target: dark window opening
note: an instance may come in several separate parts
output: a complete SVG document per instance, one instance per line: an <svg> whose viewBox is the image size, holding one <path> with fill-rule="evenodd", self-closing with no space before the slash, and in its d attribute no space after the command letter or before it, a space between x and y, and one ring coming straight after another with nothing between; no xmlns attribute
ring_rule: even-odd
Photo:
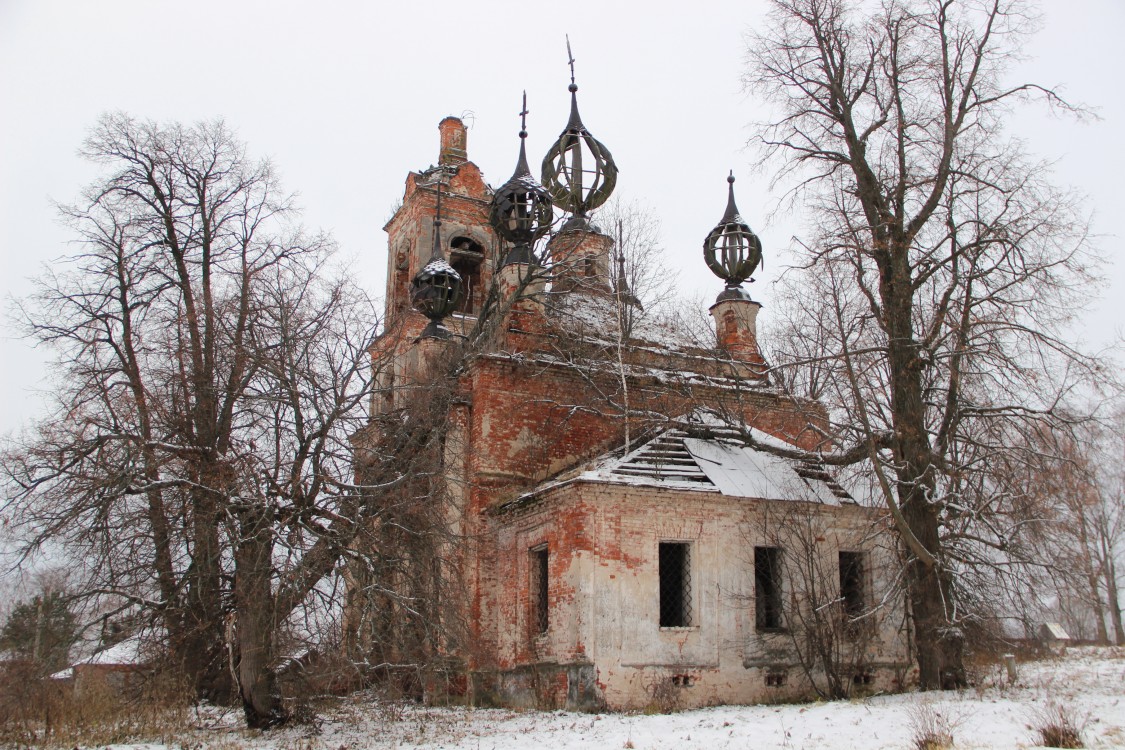
<svg viewBox="0 0 1125 750"><path fill-rule="evenodd" d="M547 546L543 546L529 551L530 589L530 616L532 635L540 635L547 632L549 624L549 607L548 568L549 558Z"/></svg>
<svg viewBox="0 0 1125 750"><path fill-rule="evenodd" d="M685 627L691 625L690 545L686 543L672 542L660 542L659 547L659 572L660 600L659 623L660 627Z"/></svg>
<svg viewBox="0 0 1125 750"><path fill-rule="evenodd" d="M788 671L784 669L771 669L766 672L764 680L767 687L781 687L787 684Z"/></svg>
<svg viewBox="0 0 1125 750"><path fill-rule="evenodd" d="M874 674L869 671L862 671L860 672L856 672L853 676L853 684L858 685L871 685L874 681Z"/></svg>
<svg viewBox="0 0 1125 750"><path fill-rule="evenodd" d="M480 244L466 237L456 237L451 241L450 263L461 277L462 281L462 297L455 311L465 314L478 314L481 297L481 272L484 256L484 249Z"/></svg>
<svg viewBox="0 0 1125 750"><path fill-rule="evenodd" d="M865 607L864 572L863 557L862 553L840 551L839 557L840 595L843 605L844 613L850 618L856 618L863 614Z"/></svg>
<svg viewBox="0 0 1125 750"><path fill-rule="evenodd" d="M590 255L584 258L584 275L587 277L593 277L597 275L596 259Z"/></svg>
<svg viewBox="0 0 1125 750"><path fill-rule="evenodd" d="M694 683L694 679L691 675L685 674L677 674L672 676L671 680L673 685L677 687L692 687Z"/></svg>
<svg viewBox="0 0 1125 750"><path fill-rule="evenodd" d="M756 627L760 629L778 629L783 627L782 614L782 602L781 549L772 547L756 547L754 553L755 597Z"/></svg>
<svg viewBox="0 0 1125 750"><path fill-rule="evenodd" d="M384 393L384 402L388 408L392 407L394 399L395 377L393 366L387 369L385 374Z"/></svg>

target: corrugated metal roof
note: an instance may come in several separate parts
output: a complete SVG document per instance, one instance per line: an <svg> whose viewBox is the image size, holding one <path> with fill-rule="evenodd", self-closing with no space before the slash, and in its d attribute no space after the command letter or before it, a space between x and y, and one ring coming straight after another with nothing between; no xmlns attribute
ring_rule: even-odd
<svg viewBox="0 0 1125 750"><path fill-rule="evenodd" d="M684 438L683 443L705 475L724 494L739 497L796 500L834 505L839 505L841 499L822 479L802 477L799 471L800 463L745 446L730 444L714 440Z"/></svg>

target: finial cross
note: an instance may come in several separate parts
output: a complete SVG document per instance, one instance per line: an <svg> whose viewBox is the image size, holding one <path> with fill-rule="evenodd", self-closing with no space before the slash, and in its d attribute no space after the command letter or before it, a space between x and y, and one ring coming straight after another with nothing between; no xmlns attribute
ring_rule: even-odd
<svg viewBox="0 0 1125 750"><path fill-rule="evenodd" d="M521 136L523 136L526 130L526 117L529 112L527 108L527 104L526 89L523 93L522 109L520 113L521 119Z"/></svg>
<svg viewBox="0 0 1125 750"><path fill-rule="evenodd" d="M566 37L566 41L569 61L568 62L570 67L571 77L571 83L574 84L575 82L575 77L574 66L575 60L572 53L569 39L569 35L567 33Z"/></svg>

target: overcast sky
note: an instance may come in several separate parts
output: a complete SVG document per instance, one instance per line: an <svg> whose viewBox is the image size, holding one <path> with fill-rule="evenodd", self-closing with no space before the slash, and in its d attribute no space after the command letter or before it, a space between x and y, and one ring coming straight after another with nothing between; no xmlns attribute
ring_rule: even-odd
<svg viewBox="0 0 1125 750"><path fill-rule="evenodd" d="M516 156L520 92L529 93L529 155L536 164L566 123L568 105L565 32L573 42L583 122L612 151L621 170L618 194L643 201L660 216L664 246L685 295L711 297L722 288L701 260L701 240L723 214L727 169L735 170L741 213L764 239L766 267L752 291L769 312L770 282L778 277L791 236L801 231L799 216L777 213L767 177L748 171L755 154L745 147L761 108L741 88L746 33L764 22L764 0L673 2L350 2L90 0L0 0L0 282L6 299L28 293L27 278L69 251L68 234L58 223L51 201L71 201L98 172L75 154L86 132L102 112L117 110L160 121L224 118L255 155L272 158L288 190L298 192L308 227L331 231L358 280L382 297L386 238L381 228L402 192L405 174L437 161L437 123L447 114L463 116L469 126L468 153L495 187L510 177ZM1121 149L1125 111L1119 56L1125 9L1123 0L1045 0L1043 31L1028 44L1013 77L1061 87L1068 97L1097 109L1101 120L1081 124L1034 109L1018 112L1012 127L1035 154L1056 161L1056 182L1086 193L1107 264L1108 284L1083 333L1094 347L1110 342L1125 308L1125 268L1117 261L1125 163ZM39 390L47 381L43 355L17 339L7 318L0 334L0 434L8 433L35 414Z"/></svg>

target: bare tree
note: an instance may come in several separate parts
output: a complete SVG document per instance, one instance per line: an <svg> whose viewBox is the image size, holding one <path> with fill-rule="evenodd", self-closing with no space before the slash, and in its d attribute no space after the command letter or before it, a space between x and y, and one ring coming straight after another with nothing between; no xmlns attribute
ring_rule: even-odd
<svg viewBox="0 0 1125 750"><path fill-rule="evenodd" d="M1047 574L1039 576L1043 584L1041 591L1025 591L1028 600L1039 602L1040 613L1050 612L1066 624L1072 636L1107 643L1114 642L1125 643L1118 592L1117 565L1125 538L1120 467L1115 455L1120 449L1121 436L1110 426L1089 422L1073 433L1047 432L1037 435L1030 454L1035 459L1026 463L1013 486L1022 487L1029 505L1028 517L1036 520L1028 529L1035 543L1043 552L1040 563Z"/></svg>
<svg viewBox="0 0 1125 750"><path fill-rule="evenodd" d="M84 155L108 168L108 174L89 187L78 204L60 208L77 235L78 253L40 281L38 292L21 307L29 336L56 349L55 412L31 434L5 451L4 467L9 489L8 509L21 525L25 554L53 542L86 568L85 592L129 609L151 612L167 635L170 655L203 696L230 697L232 673L249 725L266 726L286 720L273 675L278 655L274 636L349 548L366 510L362 494L351 484L349 436L361 424L371 371L366 350L376 319L364 296L344 281L329 279L324 263L333 246L327 237L302 234L267 162L252 162L221 122L163 126L115 114L102 118L85 144Z"/></svg>
<svg viewBox="0 0 1125 750"><path fill-rule="evenodd" d="M906 577L923 689L963 685L963 603L955 584L960 570L1007 548L1006 527L995 522L1004 499L985 478L991 457L1031 423L1055 419L1057 402L1088 362L1062 333L1093 270L1084 227L1073 198L1051 188L1045 165L1029 160L1001 128L1010 104L1034 96L1066 108L1052 91L1033 85L1004 86L1006 67L1031 24L1019 0L891 0L869 8L840 0L775 0L770 27L749 40L750 69L744 83L776 104L777 118L763 126L764 161L780 161L782 176L798 179L794 197L807 199L815 227L813 239L803 245L803 269L791 274L803 304L793 312L802 343L773 354L783 366L815 361L830 369L832 377L807 384L831 402L841 445L865 448L879 488L907 552Z"/></svg>

